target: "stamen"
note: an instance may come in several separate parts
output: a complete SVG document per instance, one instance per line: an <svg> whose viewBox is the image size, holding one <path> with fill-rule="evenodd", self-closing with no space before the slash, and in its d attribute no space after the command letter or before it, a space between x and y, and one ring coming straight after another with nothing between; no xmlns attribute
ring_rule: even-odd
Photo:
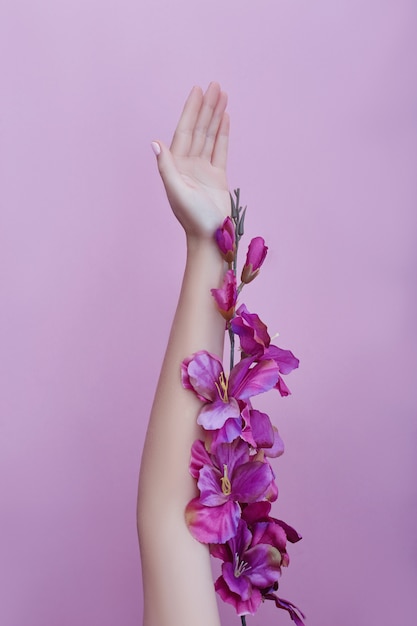
<svg viewBox="0 0 417 626"><path fill-rule="evenodd" d="M215 382L215 385L217 389L219 396L224 403L228 403L228 381L223 371L220 375L219 378L219 383Z"/></svg>
<svg viewBox="0 0 417 626"><path fill-rule="evenodd" d="M243 573L249 569L250 569L250 567L248 563L244 561L240 561L238 553L236 553L235 556L236 560L236 564L234 572L234 577L239 578Z"/></svg>
<svg viewBox="0 0 417 626"><path fill-rule="evenodd" d="M222 490L223 494L227 496L231 494L231 484L230 480L228 476L228 469L226 464L223 465L224 474L222 478L221 479Z"/></svg>

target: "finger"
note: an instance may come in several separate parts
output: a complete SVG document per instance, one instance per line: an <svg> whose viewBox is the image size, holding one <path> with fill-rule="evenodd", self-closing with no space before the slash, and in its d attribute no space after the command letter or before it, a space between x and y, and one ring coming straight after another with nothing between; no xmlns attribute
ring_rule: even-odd
<svg viewBox="0 0 417 626"><path fill-rule="evenodd" d="M200 109L198 117L195 126L189 154L189 156L200 156L202 150L205 144L208 128L211 122L220 94L220 86L216 82L211 82L204 96L203 103Z"/></svg>
<svg viewBox="0 0 417 626"><path fill-rule="evenodd" d="M192 89L186 101L172 140L170 148L172 153L178 156L188 155L191 144L194 130L203 101L203 94L201 88L195 86Z"/></svg>
<svg viewBox="0 0 417 626"><path fill-rule="evenodd" d="M213 149L218 131L227 105L227 95L225 92L221 92L210 123L207 130L205 143L201 152L201 156L211 161Z"/></svg>
<svg viewBox="0 0 417 626"><path fill-rule="evenodd" d="M158 140L152 142L152 148L157 158L157 163L160 175L164 184L167 194L174 193L179 190L180 190L183 185L183 180L176 167L172 153L163 142Z"/></svg>
<svg viewBox="0 0 417 626"><path fill-rule="evenodd" d="M226 170L229 136L230 124L230 120L229 116L227 112L225 112L219 127L216 137L212 154L211 162L213 166Z"/></svg>

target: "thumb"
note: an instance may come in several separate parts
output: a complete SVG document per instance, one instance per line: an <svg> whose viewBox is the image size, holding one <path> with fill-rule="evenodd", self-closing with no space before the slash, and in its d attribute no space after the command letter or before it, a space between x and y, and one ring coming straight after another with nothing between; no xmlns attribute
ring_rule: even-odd
<svg viewBox="0 0 417 626"><path fill-rule="evenodd" d="M183 185L183 181L176 167L172 154L167 146L160 140L151 142L151 146L157 158L158 169L168 195L174 193L180 190Z"/></svg>

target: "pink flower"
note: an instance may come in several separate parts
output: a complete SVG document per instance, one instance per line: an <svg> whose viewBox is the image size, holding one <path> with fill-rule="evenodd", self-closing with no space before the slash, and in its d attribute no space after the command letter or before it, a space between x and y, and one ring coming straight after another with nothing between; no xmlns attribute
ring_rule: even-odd
<svg viewBox="0 0 417 626"><path fill-rule="evenodd" d="M241 420L241 410L240 401L242 401L242 408L246 405L246 401L253 396L267 391L276 385L279 375L279 369L274 360L263 360L255 365L252 357L244 358L231 370L229 378L225 373L221 361L215 356L206 351L200 351L183 361L181 368L182 383L185 388L193 391L205 403L198 416L197 423L207 430L221 429L229 418Z"/></svg>
<svg viewBox="0 0 417 626"><path fill-rule="evenodd" d="M270 337L267 331L267 326L262 322L257 314L251 314L243 303L236 311L236 315L231 322L231 328L233 332L239 336L242 351L245 355L252 356L256 362L265 359L273 359L276 363L279 369L280 374L286 375L298 367L299 361L290 350L286 350L270 344ZM288 396L291 392L280 375L275 386L282 396Z"/></svg>
<svg viewBox="0 0 417 626"><path fill-rule="evenodd" d="M289 564L289 556L286 550L286 542L295 543L301 540L301 537L295 529L283 521L270 516L271 505L270 501L265 500L261 502L251 503L245 506L242 511L242 519L248 524L249 528L256 528L260 523L267 524L262 532L264 537L262 541L267 543L272 542L280 551L282 559L281 565L286 568Z"/></svg>
<svg viewBox="0 0 417 626"><path fill-rule="evenodd" d="M219 311L226 321L230 321L234 315L237 298L237 292L236 279L233 270L228 270L225 274L222 287L219 289L211 289L211 292L216 302Z"/></svg>
<svg viewBox="0 0 417 626"><path fill-rule="evenodd" d="M215 583L215 588L223 600L233 605L239 615L254 614L262 601L262 590L271 589L278 580L281 574L281 555L279 550L271 541L269 536L265 539L264 534L267 530L267 524L262 524L252 532L243 520L240 519L236 534L224 545L210 547L211 555L223 559L222 574Z"/></svg>
<svg viewBox="0 0 417 626"><path fill-rule="evenodd" d="M248 283L256 278L265 259L268 249L263 238L261 237L256 237L251 240L249 245L245 264L242 270L241 279L242 283Z"/></svg>
<svg viewBox="0 0 417 626"><path fill-rule="evenodd" d="M194 478L198 478L197 484L200 492L200 496L190 501L186 508L186 521L192 535L202 543L223 543L232 537L236 532L241 514L241 508L239 503L250 503L262 500L270 490L270 486L274 479L274 475L268 463L256 460L249 453L249 446L238 438L231 444L222 444L217 447L215 454L209 454L206 450L202 441L197 440L193 445L190 466L190 472Z"/></svg>
<svg viewBox="0 0 417 626"><path fill-rule="evenodd" d="M274 592L278 589L278 581L281 575L281 567L287 566L289 562L286 546L287 541L296 542L301 538L295 530L282 521L269 517L271 505L268 501L260 501L243 506L236 534L226 544L210 546L210 553L223 561L222 574L215 583L216 590L223 600L233 605L238 615L254 614L264 599L274 600L277 607L288 611L292 620L299 626L303 626L302 613L296 606L285 600L278 598Z"/></svg>
<svg viewBox="0 0 417 626"><path fill-rule="evenodd" d="M224 259L229 265L233 262L235 255L236 250L235 237L235 228L232 219L228 216L224 221L221 227L216 230L215 234L215 238L216 242L221 254Z"/></svg>

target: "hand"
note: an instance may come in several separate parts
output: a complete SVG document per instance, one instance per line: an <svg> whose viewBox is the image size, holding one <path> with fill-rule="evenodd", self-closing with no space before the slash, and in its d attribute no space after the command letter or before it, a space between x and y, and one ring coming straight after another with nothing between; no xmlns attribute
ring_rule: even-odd
<svg viewBox="0 0 417 626"><path fill-rule="evenodd" d="M217 83L211 83L204 95L200 87L194 87L187 98L169 150L161 141L153 142L161 149L158 158L158 166L172 210L189 237L203 238L212 237L213 233L230 213L230 199L227 182L226 171L229 130L229 116L225 111L227 103L227 96Z"/></svg>

